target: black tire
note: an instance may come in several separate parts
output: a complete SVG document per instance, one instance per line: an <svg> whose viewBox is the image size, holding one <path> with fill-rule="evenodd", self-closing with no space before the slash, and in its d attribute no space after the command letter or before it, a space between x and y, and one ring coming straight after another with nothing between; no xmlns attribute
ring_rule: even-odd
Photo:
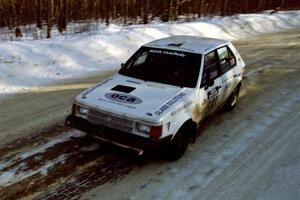
<svg viewBox="0 0 300 200"><path fill-rule="evenodd" d="M238 85L231 94L226 101L225 105L224 106L224 110L228 112L229 111L233 110L235 107L237 103L238 97L239 95L240 85Z"/></svg>
<svg viewBox="0 0 300 200"><path fill-rule="evenodd" d="M190 136L189 129L187 126L183 126L185 127L180 128L176 135L175 136L170 142L170 143L166 149L164 149L164 154L166 159L173 161L175 161L182 157L186 150L190 140Z"/></svg>

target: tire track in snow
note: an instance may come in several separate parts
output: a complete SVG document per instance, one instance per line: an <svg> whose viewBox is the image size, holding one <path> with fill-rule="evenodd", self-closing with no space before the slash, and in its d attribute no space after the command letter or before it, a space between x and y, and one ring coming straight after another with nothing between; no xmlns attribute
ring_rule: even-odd
<svg viewBox="0 0 300 200"><path fill-rule="evenodd" d="M38 143L40 144L31 146L25 142L25 145L20 145L21 138L16 143L12 143L6 147L15 153L2 153L0 164L0 199L16 199L27 196L30 199L34 198L39 199L55 199L78 198L82 192L101 184L121 178L126 174L130 172L131 167L118 157L111 155L106 155L108 148L98 143L93 139L87 136L83 132L72 129L65 132L51 133L55 135L53 136L49 133L45 134L46 138L42 136L36 136L32 143ZM5 146L1 148L5 151ZM24 141L28 141L25 137Z"/></svg>

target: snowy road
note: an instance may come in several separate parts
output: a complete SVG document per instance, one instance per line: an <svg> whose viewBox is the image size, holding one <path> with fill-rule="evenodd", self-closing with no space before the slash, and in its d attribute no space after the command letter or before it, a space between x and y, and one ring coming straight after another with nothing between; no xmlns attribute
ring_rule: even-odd
<svg viewBox="0 0 300 200"><path fill-rule="evenodd" d="M163 161L152 155L137 157L129 152L125 153L119 149L97 143L82 133L60 125L70 106L70 101L79 91L111 73L99 75L72 83L50 87L42 91L38 90L1 100L1 125L0 170L0 199L116 199L250 199L300 199L300 123L300 29L240 40L235 43L247 65L246 76L237 107L233 112L227 113L220 112L205 122L199 131L196 143L190 145L184 157L176 162ZM36 130L44 130L32 134ZM51 128L44 128L51 125Z"/></svg>

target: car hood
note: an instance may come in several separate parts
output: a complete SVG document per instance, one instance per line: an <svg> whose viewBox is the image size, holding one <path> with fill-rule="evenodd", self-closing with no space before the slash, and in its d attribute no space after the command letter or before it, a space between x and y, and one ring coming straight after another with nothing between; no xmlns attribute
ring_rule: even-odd
<svg viewBox="0 0 300 200"><path fill-rule="evenodd" d="M91 88L81 93L75 100L78 103L102 111L131 118L138 121L146 121L154 123L159 123L163 120L163 116L167 113L180 102L189 96L188 94L191 93L192 89L173 86L157 83L144 81L142 80L124 76L119 74L116 74Z"/></svg>

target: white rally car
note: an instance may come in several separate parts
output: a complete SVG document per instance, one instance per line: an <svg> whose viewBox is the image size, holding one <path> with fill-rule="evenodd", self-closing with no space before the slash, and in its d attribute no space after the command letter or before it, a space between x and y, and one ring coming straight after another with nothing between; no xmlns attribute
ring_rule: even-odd
<svg viewBox="0 0 300 200"><path fill-rule="evenodd" d="M135 150L142 154L144 150L159 149L170 159L176 160L184 154L191 137L195 137L197 126L201 120L222 107L229 111L235 107L242 81L245 64L235 47L229 42L216 39L188 36L175 36L154 41L143 45L121 68L119 72L82 93L74 99L72 113L66 120L66 124L88 133L94 137L106 142L112 143L119 146Z"/></svg>

